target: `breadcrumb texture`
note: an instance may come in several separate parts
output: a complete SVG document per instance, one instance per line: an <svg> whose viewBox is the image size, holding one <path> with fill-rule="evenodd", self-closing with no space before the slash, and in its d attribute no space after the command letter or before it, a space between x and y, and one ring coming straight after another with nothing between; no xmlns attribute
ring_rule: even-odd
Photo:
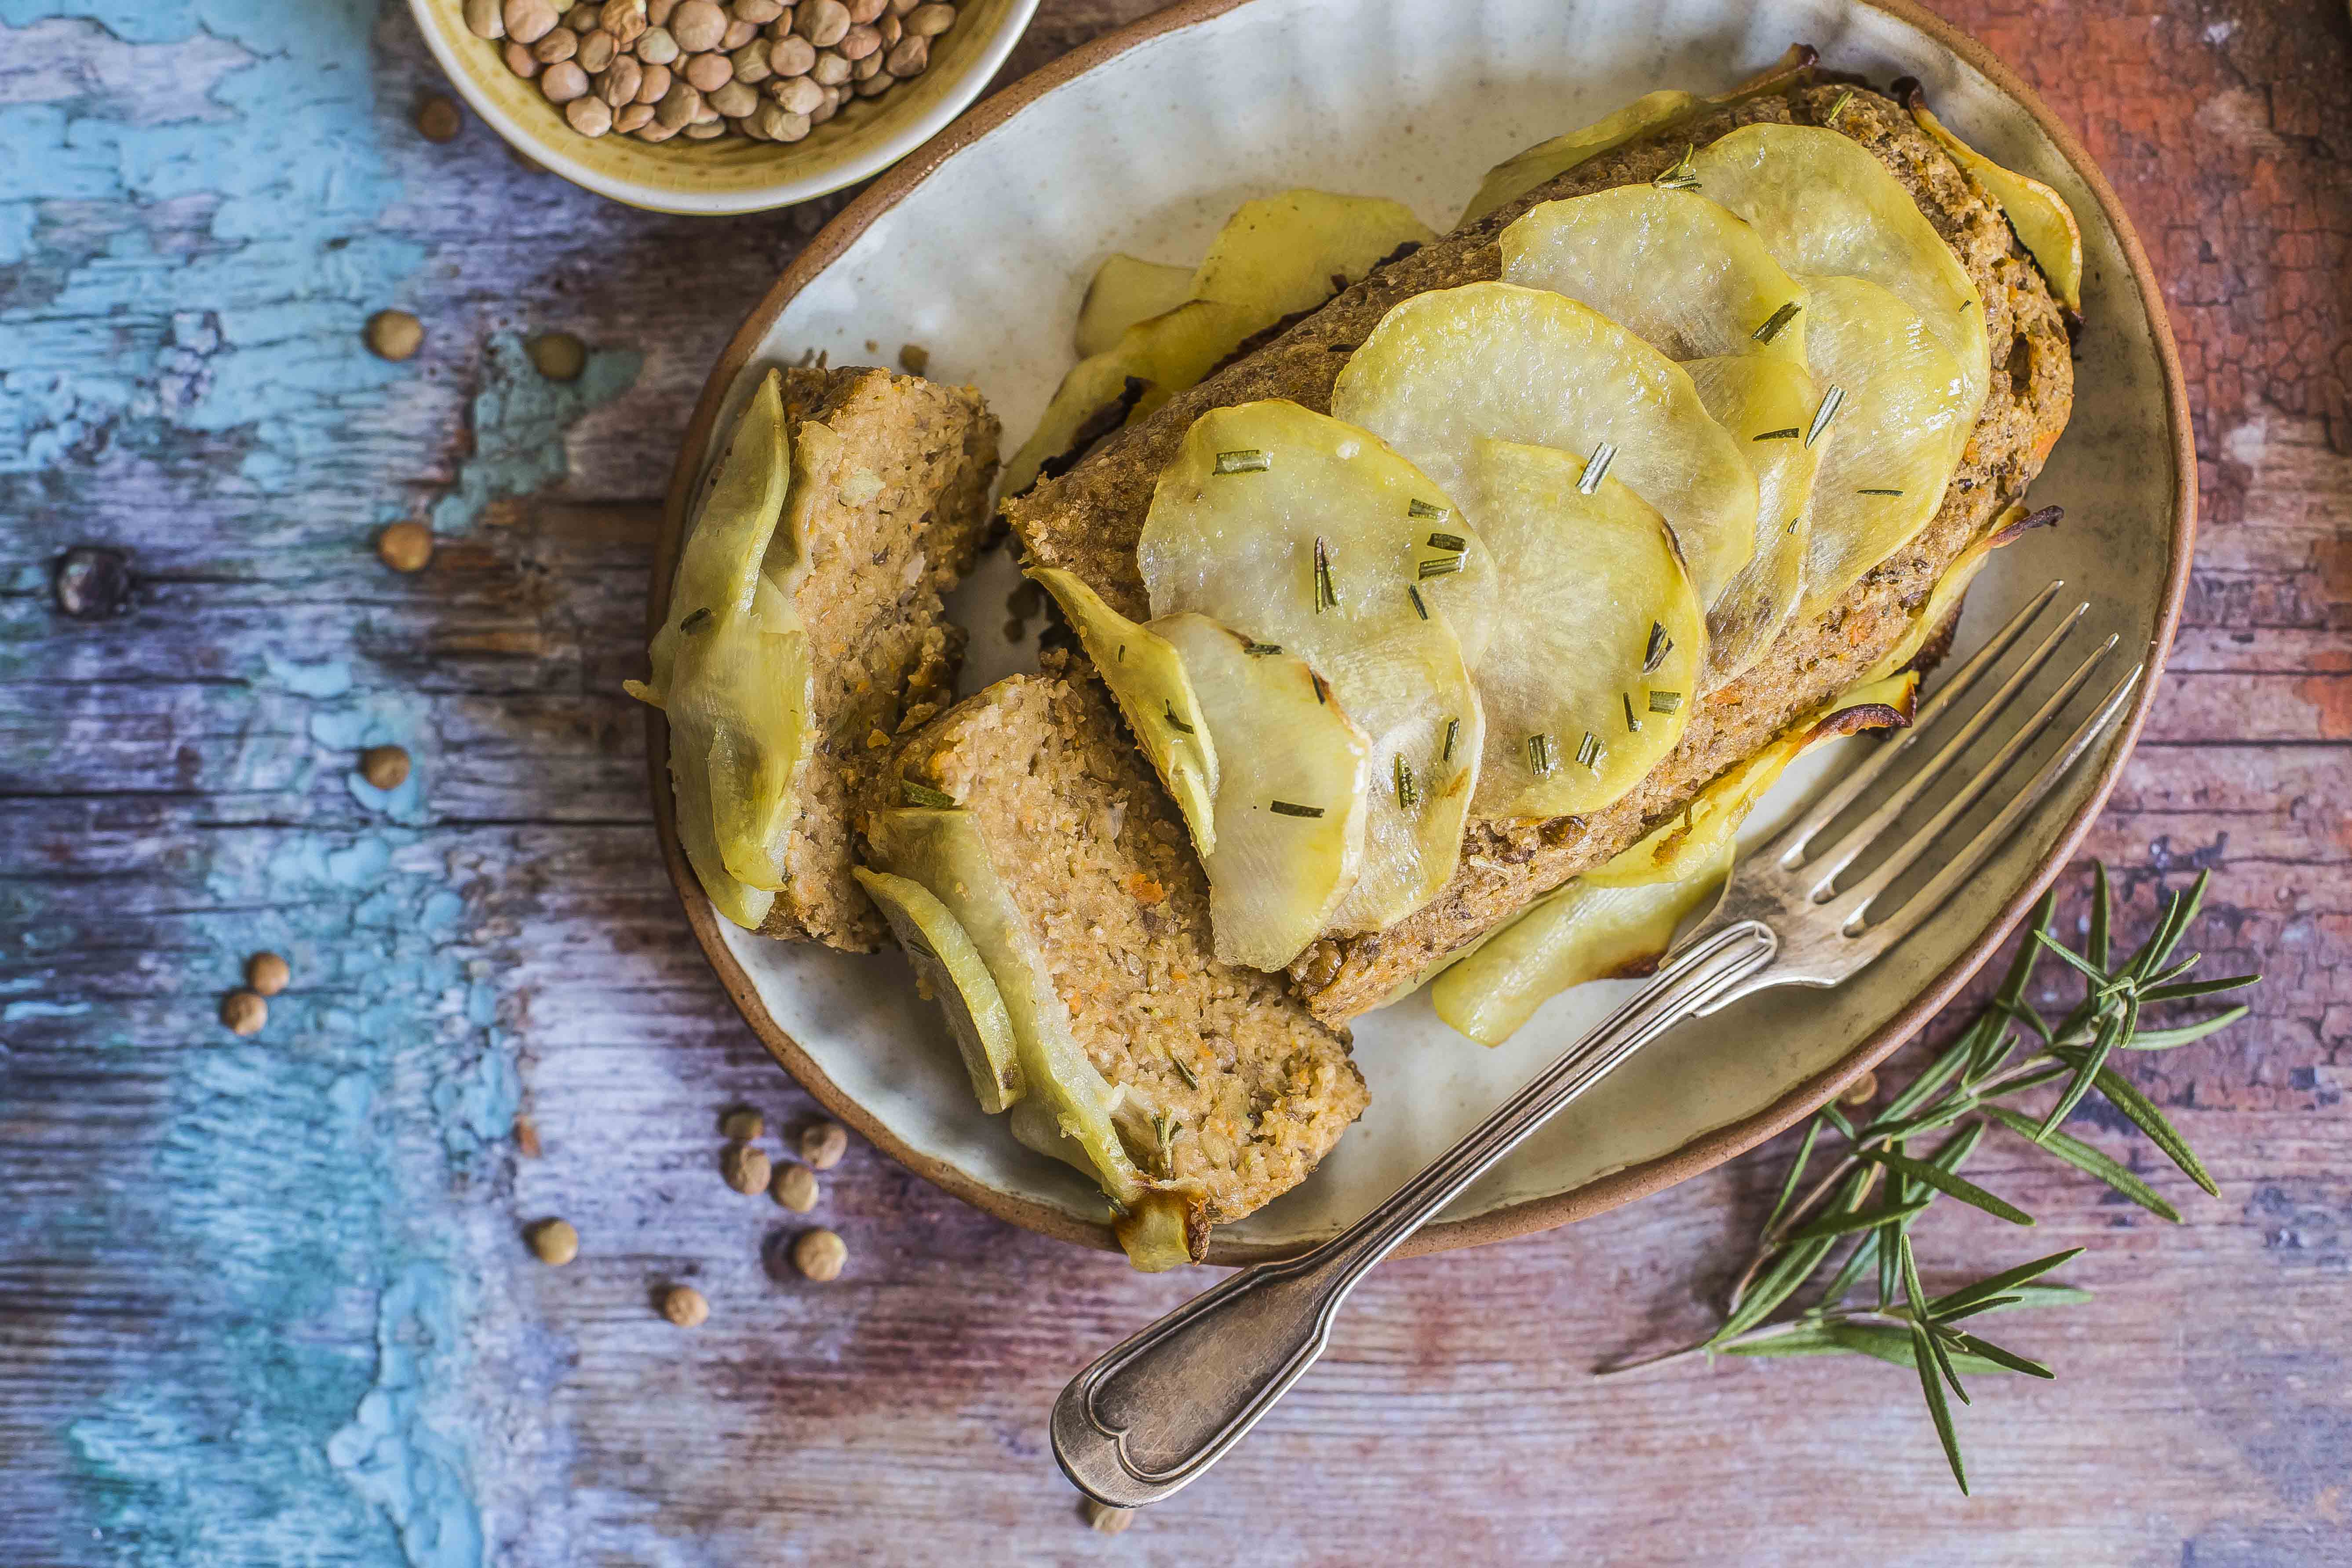
<svg viewBox="0 0 2352 1568"><path fill-rule="evenodd" d="M1822 84L1755 99L1590 161L1488 216L1372 273L1282 336L1116 435L1069 471L1003 504L1012 526L1037 563L1073 570L1128 616L1149 614L1135 551L1157 479L1194 420L1212 407L1283 397L1328 413L1332 384L1352 352L1392 306L1414 294L1500 277L1499 231L1533 205L1655 178L1684 153L1753 121L1822 124L1836 110L1835 129L1871 151L1902 182L1970 274L1984 300L1991 374L1983 410L1938 513L1917 536L1811 624L1790 626L1744 676L1714 693L1691 717L1680 744L1627 795L1590 817L1475 822L1467 833L1458 874L1433 902L1381 932L1317 942L1292 964L1293 980L1318 1016L1335 1025L1381 1004L1538 896L1607 860L1677 810L1716 774L1758 750L1792 721L1849 686L1897 642L1948 563L2026 489L2069 417L2074 386L2070 343L2059 308L1995 202L1893 100L1873 91Z"/></svg>
<svg viewBox="0 0 2352 1568"><path fill-rule="evenodd" d="M1106 1079L1127 1093L1116 1119L1139 1168L1200 1193L1210 1222L1237 1220L1302 1181L1369 1102L1345 1035L1318 1024L1279 975L1219 963L1212 952L1207 883L1173 805L1131 744L1106 692L1076 657L1048 652L1042 674L1010 678L971 697L907 739L872 799L876 807L896 804L901 776L945 792L972 816L1071 1014L1076 1038ZM1172 1129L1165 1161L1151 1123L1158 1116Z"/></svg>
<svg viewBox="0 0 2352 1568"><path fill-rule="evenodd" d="M761 929L764 936L816 941L844 951L873 952L884 945L887 925L853 878L852 811L863 783L877 770L895 735L923 724L952 700L965 633L944 617L942 600L970 568L992 531L986 497L997 468L999 425L974 388L945 385L877 369L788 370L784 387L788 426L795 438L807 424L825 424L841 438L840 456L810 517L809 568L794 595L814 670L814 714L819 731L784 850L787 882Z"/></svg>

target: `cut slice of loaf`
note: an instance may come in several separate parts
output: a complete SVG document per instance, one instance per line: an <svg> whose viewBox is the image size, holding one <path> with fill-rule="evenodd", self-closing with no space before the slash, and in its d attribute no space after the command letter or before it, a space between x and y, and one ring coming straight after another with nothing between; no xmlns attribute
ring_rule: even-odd
<svg viewBox="0 0 2352 1568"><path fill-rule="evenodd" d="M787 882L760 930L767 936L816 941L845 951L871 952L881 947L888 928L853 877L852 806L898 733L923 723L951 700L965 634L943 616L942 598L971 567L991 528L986 499L996 469L999 425L974 388L950 386L872 368L794 369L785 373L786 422L796 444L804 425L824 424L840 439L839 457L810 515L807 569L794 596L814 668L814 750L803 774L783 857Z"/></svg>
<svg viewBox="0 0 2352 1568"><path fill-rule="evenodd" d="M1748 673L1712 694L1692 716L1682 742L1629 794L1591 816L1473 824L1455 878L1433 901L1383 931L1313 944L1292 966L1293 978L1318 1017L1337 1024L1378 1005L1449 954L1568 879L1602 863L1677 810L1712 776L1753 752L1801 715L1847 687L1898 642L1939 575L1962 549L2025 490L2065 423L2073 397L2070 344L2058 306L1998 206L1893 100L1869 91L1803 85L1758 98L1601 155L1417 252L1381 268L1286 332L1115 436L1065 474L1004 503L1007 517L1034 563L1075 572L1121 613L1142 619L1150 614L1134 552L1159 475L1201 413L1256 399L1285 398L1328 412L1333 383L1352 352L1395 303L1424 291L1498 278L1500 230L1537 203L1656 178L1685 152L1758 121L1833 125L1878 157L1906 186L1970 274L1984 300L1991 388L1937 517L1816 620L1787 628Z"/></svg>
<svg viewBox="0 0 2352 1568"><path fill-rule="evenodd" d="M1302 1181L1367 1105L1367 1090L1343 1036L1318 1023L1278 975L1222 963L1212 953L1206 881L1174 807L1132 746L1107 694L1081 660L1049 651L1041 674L1007 679L966 700L907 738L868 800L877 810L902 804L902 779L943 793L972 818L1070 1016L1075 1037L1105 1079L1171 1129L1164 1151L1149 1135L1129 1152L1147 1174L1197 1185L1209 1223L1237 1220Z"/></svg>

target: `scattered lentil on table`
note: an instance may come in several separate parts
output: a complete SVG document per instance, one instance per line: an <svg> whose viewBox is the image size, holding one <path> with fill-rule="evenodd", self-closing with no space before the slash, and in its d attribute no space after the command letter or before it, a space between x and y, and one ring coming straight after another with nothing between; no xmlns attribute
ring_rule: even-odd
<svg viewBox="0 0 2352 1568"><path fill-rule="evenodd" d="M777 1170L771 1186L771 1195L779 1205L796 1213L809 1213L819 1200L820 1189L815 1175L808 1167L798 1164L787 1164Z"/></svg>
<svg viewBox="0 0 2352 1568"><path fill-rule="evenodd" d="M1875 1096L1877 1086L1874 1071L1865 1070L1864 1074L1853 1081L1838 1098L1841 1104L1851 1107L1856 1107L1868 1104Z"/></svg>
<svg viewBox="0 0 2352 1568"><path fill-rule="evenodd" d="M524 1158L536 1160L541 1156L542 1147L535 1124L526 1116L517 1115L512 1125L512 1133L520 1154Z"/></svg>
<svg viewBox="0 0 2352 1568"><path fill-rule="evenodd" d="M383 563L394 571L409 574L423 570L430 562L434 547L432 531L427 524L416 520L406 520L386 526L378 536L377 552Z"/></svg>
<svg viewBox="0 0 2352 1568"><path fill-rule="evenodd" d="M383 745L369 748L362 752L360 764L361 773L367 783L377 789L389 791L399 787L411 774L411 760L404 749L393 745Z"/></svg>
<svg viewBox="0 0 2352 1568"><path fill-rule="evenodd" d="M456 103L446 96L434 95L423 100L417 107L415 122L420 134L429 141L438 143L448 142L459 135L463 128L462 113Z"/></svg>
<svg viewBox="0 0 2352 1568"><path fill-rule="evenodd" d="M579 1237L575 1227L567 1221L559 1217L547 1219L531 1228L529 1237L530 1247L540 1261L551 1267L562 1267L576 1258L579 1248Z"/></svg>
<svg viewBox="0 0 2352 1568"><path fill-rule="evenodd" d="M421 346L424 332L421 321L413 314L400 310L383 310L370 317L365 326L364 338L370 350L383 359L394 362L404 361L414 356Z"/></svg>
<svg viewBox="0 0 2352 1568"><path fill-rule="evenodd" d="M845 1154L847 1144L847 1131L837 1122L825 1121L814 1123L804 1129L798 1139L798 1149L802 1158L816 1171L829 1170L837 1165Z"/></svg>
<svg viewBox="0 0 2352 1568"><path fill-rule="evenodd" d="M709 1313L709 1304L699 1291L689 1286L675 1286L666 1291L661 1301L662 1315L675 1325L686 1328L697 1327L707 1321Z"/></svg>
<svg viewBox="0 0 2352 1568"><path fill-rule="evenodd" d="M764 1115L754 1108L738 1106L724 1112L721 1122L721 1133L729 1140L746 1143L753 1142L764 1135L766 1124Z"/></svg>
<svg viewBox="0 0 2352 1568"><path fill-rule="evenodd" d="M729 1185L738 1192L748 1195L760 1193L769 1186L772 1169L770 1158L765 1152L747 1143L730 1142L721 1154L721 1172Z"/></svg>
<svg viewBox="0 0 2352 1568"><path fill-rule="evenodd" d="M222 1002L220 1015L221 1022L236 1035L248 1037L258 1033L267 1023L268 1009L266 1000L252 990L239 989L228 994Z"/></svg>
<svg viewBox="0 0 2352 1568"><path fill-rule="evenodd" d="M509 71L534 81L576 132L592 139L619 132L653 143L677 137L709 141L731 133L757 141L793 143L837 113L854 98L877 99L929 68L931 44L957 23L957 6L943 0L463 0L464 22L476 37L497 45ZM446 140L457 133L455 105L448 105L448 133L440 136L419 116L419 127L431 139Z"/></svg>
<svg viewBox="0 0 2352 1568"><path fill-rule="evenodd" d="M266 998L281 994L290 983L290 966L286 959L274 952L260 952L250 956L244 969L247 988Z"/></svg>
<svg viewBox="0 0 2352 1568"><path fill-rule="evenodd" d="M551 331L535 335L527 342L527 352L539 374L550 381L569 382L577 379L585 368L586 348L581 338L568 332ZM611 110L600 100L583 99L571 107L577 108L581 104L593 104L597 113L609 118Z"/></svg>
<svg viewBox="0 0 2352 1568"><path fill-rule="evenodd" d="M793 1256L795 1266L803 1276L814 1282L829 1282L839 1277L845 1264L848 1250L843 1238L831 1229L818 1228L804 1233L794 1244Z"/></svg>
<svg viewBox="0 0 2352 1568"><path fill-rule="evenodd" d="M1135 1510L1106 1504L1093 1499L1086 1499L1085 1512L1087 1522L1094 1531L1107 1534L1124 1532L1133 1522Z"/></svg>

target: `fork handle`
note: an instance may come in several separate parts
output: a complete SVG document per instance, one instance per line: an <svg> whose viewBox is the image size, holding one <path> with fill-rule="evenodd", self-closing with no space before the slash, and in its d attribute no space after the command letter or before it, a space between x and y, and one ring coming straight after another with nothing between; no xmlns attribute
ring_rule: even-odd
<svg viewBox="0 0 2352 1568"><path fill-rule="evenodd" d="M1321 1354L1339 1305L1363 1274L1535 1131L1637 1050L1767 967L1778 952L1778 939L1759 921L1743 919L1704 933L1670 959L1640 992L1392 1195L1336 1237L1300 1257L1241 1270L1109 1352L1067 1385L1054 1409L1050 1434L1064 1472L1085 1492L1105 1504L1132 1509L1160 1500L1192 1481L1237 1443Z"/></svg>

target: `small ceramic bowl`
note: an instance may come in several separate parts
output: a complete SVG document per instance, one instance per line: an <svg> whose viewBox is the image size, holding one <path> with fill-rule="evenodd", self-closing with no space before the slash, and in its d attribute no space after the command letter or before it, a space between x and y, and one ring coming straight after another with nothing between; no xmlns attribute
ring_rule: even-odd
<svg viewBox="0 0 2352 1568"><path fill-rule="evenodd" d="M879 99L855 100L798 143L768 143L734 136L698 142L680 138L652 144L621 133L591 139L575 132L533 82L516 76L505 66L499 45L477 37L466 26L460 0L409 0L410 8L437 62L473 110L515 148L557 174L598 194L643 209L690 215L731 215L782 207L831 192L874 174L923 144L979 95L1003 64L1036 10L1037 0L962 0L955 26L933 40L929 69Z"/></svg>

